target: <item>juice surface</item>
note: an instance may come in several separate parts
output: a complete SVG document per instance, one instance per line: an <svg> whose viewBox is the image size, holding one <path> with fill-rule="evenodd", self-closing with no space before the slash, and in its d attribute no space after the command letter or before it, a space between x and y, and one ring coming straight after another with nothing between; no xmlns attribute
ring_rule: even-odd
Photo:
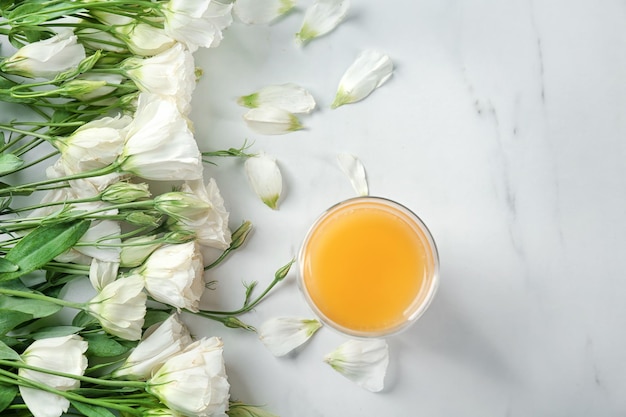
<svg viewBox="0 0 626 417"><path fill-rule="evenodd" d="M310 234L303 250L303 282L312 301L327 319L351 330L367 332L385 331L404 323L410 314L415 300L423 285L429 259L422 234L407 215L383 204L371 203L350 204L339 208L320 221Z"/></svg>

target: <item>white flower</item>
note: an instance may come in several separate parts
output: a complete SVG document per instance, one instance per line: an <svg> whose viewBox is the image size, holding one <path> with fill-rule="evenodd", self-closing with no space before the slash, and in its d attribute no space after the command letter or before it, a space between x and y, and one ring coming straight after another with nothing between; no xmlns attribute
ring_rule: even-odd
<svg viewBox="0 0 626 417"><path fill-rule="evenodd" d="M193 56L182 44L178 43L175 46L155 56L148 58L142 58L132 57L125 60L122 64L122 68L128 77L133 80L141 91L173 98L176 102L181 113L185 114L189 113L192 94L196 84L195 68Z"/></svg>
<svg viewBox="0 0 626 417"><path fill-rule="evenodd" d="M132 120L129 116L119 116L113 117L104 117L89 122L79 127L68 137L55 139L53 143L61 153L61 160L60 164L64 167L65 175L68 175L90 171L106 167L113 163L121 154L129 125Z"/></svg>
<svg viewBox="0 0 626 417"><path fill-rule="evenodd" d="M34 341L21 355L24 362L29 365L47 370L82 376L87 366L87 359L84 355L88 345L82 338L76 335L48 338ZM33 388L24 387L20 385L19 390L24 402L35 417L58 417L68 410L70 403L66 398L56 394ZM79 388L80 382L75 379L53 375L37 371L20 368L17 374L21 377L44 384L57 390L66 391Z"/></svg>
<svg viewBox="0 0 626 417"><path fill-rule="evenodd" d="M113 282L117 277L119 266L119 262L109 262L103 261L93 258L91 262L89 273L89 278L92 286L99 292L107 285Z"/></svg>
<svg viewBox="0 0 626 417"><path fill-rule="evenodd" d="M340 167L349 179L354 190L360 196L367 196L369 192L368 189L368 185L364 167L360 160L355 156L347 153L341 153L337 156Z"/></svg>
<svg viewBox="0 0 626 417"><path fill-rule="evenodd" d="M199 302L205 288L203 257L195 241L185 243L164 245L154 251L142 266L133 271L134 276L141 276L144 280L146 289L153 298L158 301L180 309L187 309L195 312L199 311Z"/></svg>
<svg viewBox="0 0 626 417"><path fill-rule="evenodd" d="M142 277L138 276L129 276L131 277L121 278L107 285L93 298L88 303L88 312L98 319L104 330L111 334L127 340L139 340L141 337L141 329L145 318L147 296L143 291L144 285L144 281Z"/></svg>
<svg viewBox="0 0 626 417"><path fill-rule="evenodd" d="M186 347L192 343L192 339L189 331L180 320L178 315L174 314L164 321L147 329L142 340L131 353L121 367L114 372L115 378L123 376L134 379L147 379L169 358L183 351Z"/></svg>
<svg viewBox="0 0 626 417"><path fill-rule="evenodd" d="M223 355L223 344L219 338L213 337L202 339L190 345L181 353L170 358L160 367L149 381L147 391L154 395L170 409L187 416L208 417L226 417L229 401L229 385L225 371Z"/></svg>
<svg viewBox="0 0 626 417"><path fill-rule="evenodd" d="M360 54L352 65L347 70L340 81L336 95L330 108L336 108L342 105L359 101L363 99L389 79L393 72L393 64L389 56L378 51L372 50L366 50Z"/></svg>
<svg viewBox="0 0 626 417"><path fill-rule="evenodd" d="M170 227L174 230L191 231L195 233L198 243L203 246L224 250L231 244L231 232L228 226L229 214L224 205L224 201L215 181L212 177L205 186L201 180L185 182L181 187L181 191L194 196L208 207L201 222L195 224L188 222L182 221Z"/></svg>
<svg viewBox="0 0 626 417"><path fill-rule="evenodd" d="M249 181L253 189L265 204L274 210L278 208L278 204L282 191L282 176L276 161L273 157L262 152L257 155L249 158L245 161L245 170Z"/></svg>
<svg viewBox="0 0 626 417"><path fill-rule="evenodd" d="M291 11L295 5L295 0L266 0L262 1L256 0L236 0L234 6L233 11L241 21L247 24L267 24Z"/></svg>
<svg viewBox="0 0 626 417"><path fill-rule="evenodd" d="M193 52L200 47L217 47L223 38L222 31L232 23L231 9L233 5L213 0L170 0L163 9L165 20L165 32L172 38L186 45L189 50Z"/></svg>
<svg viewBox="0 0 626 417"><path fill-rule="evenodd" d="M90 101L90 104L97 105L101 103L93 100L107 95L115 91L125 78L118 74L83 73L76 77L75 80L82 81L98 82L103 84L98 88L86 93L73 95L78 99L82 101Z"/></svg>
<svg viewBox="0 0 626 417"><path fill-rule="evenodd" d="M350 0L316 0L314 4L307 9L300 31L296 35L296 39L299 43L303 44L313 39L323 35L331 31L343 21L350 7Z"/></svg>
<svg viewBox="0 0 626 417"><path fill-rule="evenodd" d="M188 125L188 121L184 118L173 101L163 99L158 96L142 92L139 97L137 110L133 121L130 125L122 154L119 159L122 171L129 172L146 179L155 180L194 180L202 178L202 164L201 155L194 137Z"/></svg>
<svg viewBox="0 0 626 417"><path fill-rule="evenodd" d="M268 135L279 135L303 129L304 127L295 115L286 110L270 106L264 106L256 108L250 109L243 117L248 126L257 133Z"/></svg>
<svg viewBox="0 0 626 417"><path fill-rule="evenodd" d="M268 320L263 323L259 330L259 338L274 356L281 356L285 355L304 343L322 326L318 320L293 317L281 317Z"/></svg>
<svg viewBox="0 0 626 417"><path fill-rule="evenodd" d="M153 243L157 237L153 234L148 236L140 236L127 239L123 242L124 246L122 247L120 257L122 267L136 267L142 264L152 252L163 244L159 242Z"/></svg>
<svg viewBox="0 0 626 417"><path fill-rule="evenodd" d="M125 42L132 53L141 56L152 56L160 53L170 48L175 45L176 40L171 38L164 30L146 23L133 22L134 23L116 28L118 34Z"/></svg>
<svg viewBox="0 0 626 417"><path fill-rule="evenodd" d="M369 339L367 340L350 340L344 343L324 358L324 361L337 371L360 386L372 392L380 392L384 387L384 379L389 361L388 347L386 341L382 339Z"/></svg>
<svg viewBox="0 0 626 417"><path fill-rule="evenodd" d="M309 113L315 108L316 103L313 97L307 90L300 86L293 83L288 83L280 85L272 85L264 87L254 93L239 98L238 103L243 106L253 108L268 106L281 109L291 113Z"/></svg>
<svg viewBox="0 0 626 417"><path fill-rule="evenodd" d="M0 65L0 69L5 72L30 77L34 77L53 78L60 73L77 67L86 56L84 48L81 44L77 43L77 37L70 31L64 31L52 37L41 41L25 45Z"/></svg>

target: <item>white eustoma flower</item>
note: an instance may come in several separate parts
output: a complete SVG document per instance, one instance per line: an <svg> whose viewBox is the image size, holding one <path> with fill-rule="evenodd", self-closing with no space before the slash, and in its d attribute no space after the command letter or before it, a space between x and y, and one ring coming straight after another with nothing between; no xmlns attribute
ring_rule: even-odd
<svg viewBox="0 0 626 417"><path fill-rule="evenodd" d="M93 258L91 262L89 273L89 279L94 289L95 289L99 292L107 285L113 282L117 277L119 266L119 262L109 262L103 261Z"/></svg>
<svg viewBox="0 0 626 417"><path fill-rule="evenodd" d="M318 320L293 317L279 317L265 321L259 329L259 338L274 356L283 356L305 343L322 325Z"/></svg>
<svg viewBox="0 0 626 417"><path fill-rule="evenodd" d="M296 39L299 43L303 44L313 39L326 34L330 32L342 22L347 15L350 5L350 0L316 0L307 10L300 30L296 35Z"/></svg>
<svg viewBox="0 0 626 417"><path fill-rule="evenodd" d="M155 396L170 409L187 416L208 417L226 417L229 401L229 392L230 386L226 377L223 355L223 343L218 337L211 337L202 339L191 344L181 353L172 357L165 362L148 381L147 391Z"/></svg>
<svg viewBox="0 0 626 417"><path fill-rule="evenodd" d="M250 24L267 24L284 15L293 9L296 2L293 0L266 0L262 1L256 0L237 0L235 2L233 10L235 14L243 23Z"/></svg>
<svg viewBox="0 0 626 417"><path fill-rule="evenodd" d="M61 163L66 175L81 173L103 168L110 165L121 155L129 125L132 121L132 117L119 115L115 117L103 117L89 122L76 129L69 137L55 138L52 143L61 152Z"/></svg>
<svg viewBox="0 0 626 417"><path fill-rule="evenodd" d="M215 47L219 45L223 37L222 30L226 29L232 22L231 10L233 5L228 2L221 2L214 0L170 0L163 8L163 13L165 17L165 32L172 38L184 44L192 53L200 47Z"/></svg>
<svg viewBox="0 0 626 417"><path fill-rule="evenodd" d="M83 376L88 363L85 355L88 345L80 336L74 335L49 338L34 341L21 355L24 362L29 365L47 370ZM33 388L24 387L20 385L19 389L22 399L34 417L58 417L68 410L70 403L66 398L56 394ZM19 368L18 376L44 384L59 391L66 391L79 388L80 382L74 378L63 377L23 368Z"/></svg>
<svg viewBox="0 0 626 417"><path fill-rule="evenodd" d="M174 102L152 94L141 93L138 100L138 104L134 119L130 125L122 154L118 160L122 171L132 173L146 179L170 181L175 180L192 180L201 179L203 174L202 158L195 139L188 125L188 120L184 118Z"/></svg>
<svg viewBox="0 0 626 417"><path fill-rule="evenodd" d="M141 337L141 332L145 317L147 296L143 291L144 287L144 279L140 276L132 276L121 278L107 285L94 297L88 302L87 311L100 321L99 322L105 331L111 334L127 340L139 340Z"/></svg>
<svg viewBox="0 0 626 417"><path fill-rule="evenodd" d="M25 45L0 65L1 70L8 73L30 77L39 77L52 79L60 73L72 69L77 68L81 61L86 58L85 50L82 44L77 43L77 37L70 31L63 31L63 32L44 40Z"/></svg>
<svg viewBox="0 0 626 417"><path fill-rule="evenodd" d="M354 190L360 196L367 196L369 192L368 187L365 170L363 165L357 157L353 155L345 153L341 153L336 156L341 169L349 179Z"/></svg>
<svg viewBox="0 0 626 417"><path fill-rule="evenodd" d="M176 40L171 37L162 29L146 23L134 22L128 25L116 28L118 34L125 42L132 53L141 56L152 56L160 53L172 47L176 44Z"/></svg>
<svg viewBox="0 0 626 417"><path fill-rule="evenodd" d="M381 52L374 50L365 50L360 54L352 65L347 70L340 81L336 95L330 108L336 108L342 105L356 102L362 100L388 80L391 76L393 72L393 64L389 56Z"/></svg>
<svg viewBox="0 0 626 417"><path fill-rule="evenodd" d="M136 267L140 265L149 257L151 253L163 244L159 242L155 243L156 235L150 235L148 236L140 236L127 239L123 242L124 245L121 250L120 258L121 266L126 267Z"/></svg>
<svg viewBox="0 0 626 417"><path fill-rule="evenodd" d="M126 359L123 365L114 372L114 378L123 377L144 380L149 378L166 360L175 355L180 353L189 345L193 342L188 329L181 321L176 313L164 321L147 329L142 340Z"/></svg>
<svg viewBox="0 0 626 417"><path fill-rule="evenodd" d="M190 51L178 42L175 46L159 54L149 58L131 57L122 62L121 67L125 74L136 83L140 91L146 92L173 98L176 102L182 114L188 114L190 110L192 93L196 84L195 68L194 59Z"/></svg>
<svg viewBox="0 0 626 417"><path fill-rule="evenodd" d="M360 386L372 392L380 392L384 387L384 379L389 361L388 345L384 339L365 339L363 340L350 340L342 344L335 350L327 355L324 359L331 367Z"/></svg>
<svg viewBox="0 0 626 417"><path fill-rule="evenodd" d="M238 103L243 106L251 108L256 108L266 106L278 108L291 113L309 113L315 108L316 104L315 100L311 94L304 88L294 83L286 83L279 85L272 85L264 87L253 93L239 98Z"/></svg>
<svg viewBox="0 0 626 417"><path fill-rule="evenodd" d="M282 175L274 157L272 157L262 152L247 159L244 166L249 181L253 189L265 204L274 210L278 208L278 204L282 191Z"/></svg>
<svg viewBox="0 0 626 417"><path fill-rule="evenodd" d="M201 180L185 182L181 187L181 191L194 196L199 200L208 206L204 217L201 222L195 224L182 220L170 226L172 230L188 231L195 233L197 241L201 246L212 247L217 249L224 250L229 246L232 240L231 232L228 225L229 217L229 213L225 208L224 201L215 180L211 178L208 183L204 184Z"/></svg>
<svg viewBox="0 0 626 417"><path fill-rule="evenodd" d="M249 128L260 134L269 135L279 135L303 129L304 127L295 115L286 110L270 106L263 106L261 107L253 108L246 112L243 117Z"/></svg>
<svg viewBox="0 0 626 417"><path fill-rule="evenodd" d="M158 301L179 309L187 309L195 312L199 311L199 302L205 288L203 258L196 241L184 243L164 245L154 251L142 266L132 271L133 276L139 276L144 280L146 289L152 298Z"/></svg>

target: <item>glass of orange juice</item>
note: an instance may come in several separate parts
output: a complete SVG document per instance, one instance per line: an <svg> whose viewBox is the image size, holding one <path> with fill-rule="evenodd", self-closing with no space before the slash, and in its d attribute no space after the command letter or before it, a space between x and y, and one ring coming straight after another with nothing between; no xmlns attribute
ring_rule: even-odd
<svg viewBox="0 0 626 417"><path fill-rule="evenodd" d="M439 258L434 240L424 223L411 210L392 200L378 197L360 197L347 200L332 206L316 220L306 235L298 257L299 285L307 302L322 322L347 335L359 337L380 337L396 333L406 328L424 313L434 297L438 284Z"/></svg>

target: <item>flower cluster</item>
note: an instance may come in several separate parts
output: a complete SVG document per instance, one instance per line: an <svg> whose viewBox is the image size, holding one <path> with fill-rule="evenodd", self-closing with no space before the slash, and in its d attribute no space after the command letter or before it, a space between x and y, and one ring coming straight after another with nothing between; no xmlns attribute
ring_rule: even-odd
<svg viewBox="0 0 626 417"><path fill-rule="evenodd" d="M235 311L206 311L201 308L206 272L243 244L252 226L247 221L231 232L228 211L215 179L207 177L202 162L208 154L200 151L189 115L197 78L194 51L218 46L232 19L233 3L213 0L134 0L127 2L96 0L44 2L3 2L0 8L0 34L4 35L3 51L14 49L10 55L0 58L0 100L22 106L24 118L0 126L0 176L4 177L0 193L0 301L7 312L0 327L0 412L27 409L33 416L100 415L225 416L231 403L221 340L213 336L194 340L177 313L196 314L231 327L255 330L236 317L251 310L288 272L290 263L279 270L268 288L252 301L248 287L243 307ZM94 291L83 303L62 298L67 283L89 279ZM50 317L64 307L77 312L70 322L50 327ZM173 182L173 191L153 193L155 182ZM238 402L233 408L255 413L255 408ZM23 182L23 170L33 182ZM239 151L236 156L251 156Z"/></svg>

